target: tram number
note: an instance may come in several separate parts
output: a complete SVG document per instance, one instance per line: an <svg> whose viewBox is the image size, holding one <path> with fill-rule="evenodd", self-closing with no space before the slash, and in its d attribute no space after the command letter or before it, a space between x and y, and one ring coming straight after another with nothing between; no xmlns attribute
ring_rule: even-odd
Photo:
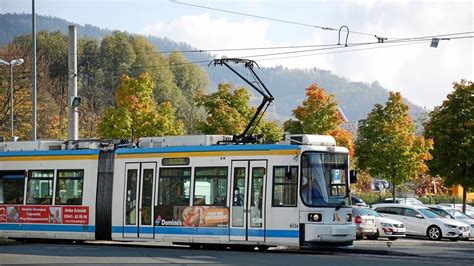
<svg viewBox="0 0 474 266"><path fill-rule="evenodd" d="M299 225L296 223L290 223L289 226L289 228L299 228Z"/></svg>

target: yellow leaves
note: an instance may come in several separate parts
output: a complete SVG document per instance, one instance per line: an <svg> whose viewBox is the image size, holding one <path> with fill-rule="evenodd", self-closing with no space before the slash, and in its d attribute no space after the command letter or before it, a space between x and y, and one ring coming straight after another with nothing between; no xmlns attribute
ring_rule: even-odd
<svg viewBox="0 0 474 266"><path fill-rule="evenodd" d="M336 129L342 122L342 118L337 109L337 103L334 99L334 95L326 95L324 89L320 88L316 84L312 84L307 88L306 93L307 98L304 100L302 104L293 110L293 114L301 125L297 126L295 122L285 123L288 126L283 129L291 133L325 134L327 134L332 130ZM298 132L293 130L298 130Z"/></svg>
<svg viewBox="0 0 474 266"><path fill-rule="evenodd" d="M116 91L116 100L117 108L109 108L99 125L99 133L102 137L113 138L129 138L134 139L149 136L176 135L183 134L183 123L175 118L176 110L169 101L164 102L157 106L152 96L154 83L148 74L144 73L139 75L136 79L123 75L121 78L121 83Z"/></svg>
<svg viewBox="0 0 474 266"><path fill-rule="evenodd" d="M354 152L355 152L352 134L350 132L340 128L337 128L329 133L330 135L334 137L338 146L342 146L347 148L349 150L349 154L352 159L354 156Z"/></svg>

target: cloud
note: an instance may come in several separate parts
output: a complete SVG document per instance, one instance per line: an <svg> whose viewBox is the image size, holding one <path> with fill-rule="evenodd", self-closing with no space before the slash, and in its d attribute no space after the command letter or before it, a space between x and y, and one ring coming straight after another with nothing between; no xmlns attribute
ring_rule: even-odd
<svg viewBox="0 0 474 266"><path fill-rule="evenodd" d="M199 49L221 49L241 47L259 47L269 45L266 39L266 35L269 25L267 21L258 21L247 19L237 22L233 22L224 17L213 19L210 18L209 14L205 13L200 15L192 16L183 16L166 23L160 21L144 28L142 33L160 37L166 37L179 42L185 42ZM230 52L221 52L218 54L232 57L235 53Z"/></svg>
<svg viewBox="0 0 474 266"><path fill-rule="evenodd" d="M240 21L231 21L224 17L211 19L208 13L192 16L183 16L166 23L159 21L145 27L141 33L159 37L166 37L179 42L185 42L196 48L209 50L214 49L223 49L263 47L299 46L312 45L319 45L323 43L318 33L311 34L303 41L291 43L289 42L272 42L269 37L268 30L270 26L270 22L249 19L245 19ZM281 65L292 68L308 68L317 67L331 70L333 66L323 59L318 59L317 63L308 59L303 53L299 54L298 53L287 55L261 56L268 54L293 51L288 49L268 50L258 50L230 51L219 51L213 52L218 58L222 56L233 57L250 58L255 60L262 66L268 66ZM300 48L305 50L313 48Z"/></svg>
<svg viewBox="0 0 474 266"><path fill-rule="evenodd" d="M430 48L428 43L345 53L327 53L336 51L317 51L299 54L278 55L252 58L262 66L271 66L280 65L291 68L309 68L316 67L327 70L355 81L370 82L376 80L389 90L399 91L413 102L430 108L440 104L452 88L451 83L462 78L473 80L473 40L463 40L441 41L438 49ZM334 25L347 24L351 30L376 34L391 38L401 38L467 31L472 31L473 4L469 2L395 1L383 2L372 0L370 1L354 1L344 2L344 8L334 8L332 12L321 13L318 19L326 25ZM334 43L336 35L316 30L307 31L269 21L239 17L230 19L225 16L215 18L206 13L198 15L183 16L167 22L158 21L144 28L143 33L187 43L199 49L218 49L283 46L316 45ZM257 50L253 51L216 52L217 57L224 55L231 57L241 57L287 51L290 50ZM373 37L350 33L349 42L377 41ZM291 29L298 30L297 38L291 39ZM297 18L288 17L288 19L298 21ZM258 1L252 3L258 6Z"/></svg>

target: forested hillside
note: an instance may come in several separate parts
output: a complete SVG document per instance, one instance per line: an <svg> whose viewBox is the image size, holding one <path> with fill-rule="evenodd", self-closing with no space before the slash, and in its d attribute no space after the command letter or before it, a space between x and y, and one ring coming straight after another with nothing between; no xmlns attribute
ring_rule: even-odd
<svg viewBox="0 0 474 266"><path fill-rule="evenodd" d="M275 102L270 111L270 117L277 118L282 122L291 116L291 110L297 106L304 98L305 89L312 83L316 83L330 93L334 93L347 117L351 120L357 120L365 118L367 114L373 107L375 103L384 103L388 97L388 90L376 82L368 83L352 82L345 78L340 77L330 72L316 68L303 70L299 69L290 69L280 66L269 68L261 68L257 72L276 98ZM31 14L0 14L0 28L2 32L0 36L0 48L10 42L17 36L31 33ZM215 91L219 82L229 81L237 86L245 84L228 70L223 67L208 67L206 63L202 64L207 72L209 77L208 91ZM37 16L37 30L50 32L59 31L66 35L70 23L60 18L41 16ZM147 37L145 38L157 47L158 51L189 50L194 48L184 43L178 43L166 38ZM87 37L100 41L106 36L112 34L111 30L103 29L90 25L78 25L78 38ZM198 53L183 53L187 60L193 62L211 60L213 55ZM424 113L423 109L407 101L411 109L411 113L414 118L419 113ZM162 57L167 57L170 53L164 53ZM144 61L151 60L144 56ZM392 91L398 88L387 88ZM153 66L149 62L147 66ZM256 98L255 103L260 102ZM81 54L78 59L81 60Z"/></svg>

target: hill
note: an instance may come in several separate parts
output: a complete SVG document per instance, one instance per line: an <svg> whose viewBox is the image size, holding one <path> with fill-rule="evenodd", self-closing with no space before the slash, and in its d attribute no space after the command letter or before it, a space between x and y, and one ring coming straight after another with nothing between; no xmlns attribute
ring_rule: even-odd
<svg viewBox="0 0 474 266"><path fill-rule="evenodd" d="M312 83L316 83L330 93L335 94L336 99L340 102L340 106L350 121L364 119L376 103L385 103L388 97L388 90L375 81L370 83L353 82L345 78L336 75L328 71L316 68L308 69L289 69L282 66L268 68L264 67L256 71L275 97L275 102L269 111L272 118L278 118L281 122L291 116L291 112L305 97L305 88ZM79 38L86 36L100 39L114 31L90 25L80 25L55 17L37 15L37 31L60 31L67 35L68 25L76 24ZM0 36L0 47L12 41L15 36L31 33L31 14L0 14L0 28L3 32ZM211 84L211 91L215 90L218 83L226 81L232 82L235 86L245 85L240 79L224 67L211 67L207 68ZM150 41L157 46L160 51L167 51L178 50L182 51L195 49L188 44L175 42L167 38L147 37ZM212 60L212 55L201 53L183 53L189 61L208 61ZM410 107L412 117L425 112L425 110L405 99L405 101ZM256 98L255 103L260 102Z"/></svg>

